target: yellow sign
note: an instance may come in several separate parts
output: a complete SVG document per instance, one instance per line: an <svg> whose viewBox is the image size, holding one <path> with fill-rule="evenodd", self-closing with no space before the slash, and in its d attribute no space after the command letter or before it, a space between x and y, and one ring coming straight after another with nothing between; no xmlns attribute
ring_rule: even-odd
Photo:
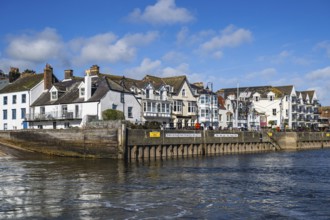
<svg viewBox="0 0 330 220"><path fill-rule="evenodd" d="M330 133L327 133L326 136L329 137L330 137Z"/></svg>
<svg viewBox="0 0 330 220"><path fill-rule="evenodd" d="M272 137L272 133L270 132L268 132L268 136Z"/></svg>
<svg viewBox="0 0 330 220"><path fill-rule="evenodd" d="M156 138L160 137L160 132L150 132L149 134L151 138Z"/></svg>

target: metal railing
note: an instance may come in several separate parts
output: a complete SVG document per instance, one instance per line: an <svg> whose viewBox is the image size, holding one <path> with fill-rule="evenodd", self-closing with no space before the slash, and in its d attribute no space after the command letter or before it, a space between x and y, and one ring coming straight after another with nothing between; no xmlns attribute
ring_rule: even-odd
<svg viewBox="0 0 330 220"><path fill-rule="evenodd" d="M81 112L77 112L76 114L73 112L48 112L46 113L28 114L26 114L26 120L29 121L38 121L42 120L43 121L52 120L71 119L81 119L82 117L82 116Z"/></svg>

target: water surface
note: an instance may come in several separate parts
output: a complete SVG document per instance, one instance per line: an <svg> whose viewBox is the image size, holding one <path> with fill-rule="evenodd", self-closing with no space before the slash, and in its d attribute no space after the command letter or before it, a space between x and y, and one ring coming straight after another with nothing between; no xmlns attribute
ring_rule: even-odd
<svg viewBox="0 0 330 220"><path fill-rule="evenodd" d="M277 152L273 153L190 158L126 163L121 161L105 160L76 159L28 156L24 159L9 157L0 157L0 219L171 219L175 218L190 219L330 219L330 149L323 150L292 152Z"/></svg>

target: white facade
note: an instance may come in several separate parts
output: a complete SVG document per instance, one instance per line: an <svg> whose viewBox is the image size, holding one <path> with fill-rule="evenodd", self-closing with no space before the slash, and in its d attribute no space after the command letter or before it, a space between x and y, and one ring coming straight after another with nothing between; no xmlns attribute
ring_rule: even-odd
<svg viewBox="0 0 330 220"><path fill-rule="evenodd" d="M4 93L0 94L1 105L0 106L0 117L1 121L0 126L0 130L10 130L23 129L28 128L27 122L24 122L26 115L30 113L30 107L31 103L37 99L42 92L44 87L43 82L44 81L40 81L36 86L29 90L9 93Z"/></svg>

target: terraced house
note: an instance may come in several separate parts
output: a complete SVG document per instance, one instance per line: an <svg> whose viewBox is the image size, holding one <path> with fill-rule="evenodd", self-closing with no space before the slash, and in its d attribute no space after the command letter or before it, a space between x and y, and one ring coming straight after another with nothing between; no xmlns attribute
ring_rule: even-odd
<svg viewBox="0 0 330 220"><path fill-rule="evenodd" d="M28 122L26 121L26 117L30 112L30 107L33 102L46 90L54 83L59 80L54 76L53 71L51 66L47 64L45 68L43 73L36 74L35 72L23 72L18 79L4 87L4 88L0 90L0 98L1 102L0 109L0 115L1 121L0 126L0 130L10 130L23 129L28 128ZM14 70L18 72L18 69Z"/></svg>
<svg viewBox="0 0 330 220"><path fill-rule="evenodd" d="M235 88L223 89L218 91L219 95L224 95L225 98L234 100L234 109L235 119L237 118L237 127L243 127L250 129L254 127L258 128L263 127L278 127L282 129L300 129L307 128L316 130L318 126L318 114L317 110L320 105L319 105L315 91L307 91L297 92L293 85L281 86L277 87L267 86L253 87ZM239 93L238 100L237 97L237 89ZM237 102L238 109L235 105L235 102Z"/></svg>
<svg viewBox="0 0 330 220"><path fill-rule="evenodd" d="M104 110L111 109L119 110L124 112L126 120L134 122L140 118L140 104L132 93L117 83L112 80L107 75L99 73L99 67L94 64L86 73L85 77L75 77L72 70L65 70L65 78L63 81L54 83L49 89L44 91L31 105L31 111L27 118L31 128L45 128L50 129L76 127L82 127L88 120L102 120L102 113Z"/></svg>

